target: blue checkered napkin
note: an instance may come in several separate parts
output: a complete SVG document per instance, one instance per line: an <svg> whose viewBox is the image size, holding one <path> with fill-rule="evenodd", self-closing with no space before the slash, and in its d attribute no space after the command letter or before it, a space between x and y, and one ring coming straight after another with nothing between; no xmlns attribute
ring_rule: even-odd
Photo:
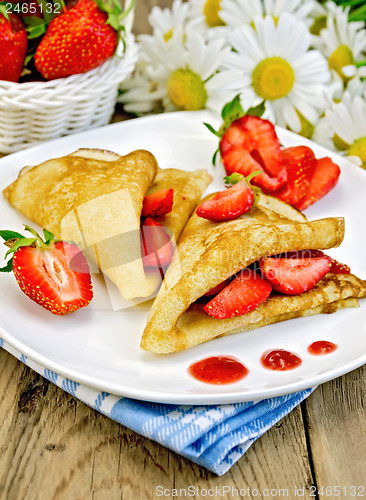
<svg viewBox="0 0 366 500"><path fill-rule="evenodd" d="M144 402L120 397L93 389L68 379L43 367L22 354L0 338L0 345L18 359L62 389L103 414L144 436L150 438L219 475L224 474L244 454L251 444L307 397L314 389L309 389L284 396L253 402L207 406L172 405Z"/></svg>

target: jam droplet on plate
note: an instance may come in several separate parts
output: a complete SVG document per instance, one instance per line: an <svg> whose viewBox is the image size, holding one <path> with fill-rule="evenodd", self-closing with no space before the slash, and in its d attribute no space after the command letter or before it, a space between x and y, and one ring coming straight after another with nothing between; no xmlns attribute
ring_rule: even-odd
<svg viewBox="0 0 366 500"><path fill-rule="evenodd" d="M249 370L237 359L231 356L214 356L212 357L205 358L190 365L189 370L190 375L201 382L218 385L234 383L244 378L248 374Z"/></svg>
<svg viewBox="0 0 366 500"><path fill-rule="evenodd" d="M337 344L335 344L329 341L325 341L321 340L323 341L318 341L314 342L308 346L308 351L310 354L317 355L321 355L328 354L335 351L338 348Z"/></svg>
<svg viewBox="0 0 366 500"><path fill-rule="evenodd" d="M299 356L291 352L281 349L274 350L269 350L264 353L261 357L261 363L265 368L277 371L285 371L294 369L301 365L302 361Z"/></svg>

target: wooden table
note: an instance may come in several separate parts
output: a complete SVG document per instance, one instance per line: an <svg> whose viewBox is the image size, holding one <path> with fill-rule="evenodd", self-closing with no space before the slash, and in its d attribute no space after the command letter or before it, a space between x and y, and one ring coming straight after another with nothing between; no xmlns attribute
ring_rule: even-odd
<svg viewBox="0 0 366 500"><path fill-rule="evenodd" d="M310 397L257 441L230 471L220 478L176 454L108 419L67 394L35 373L4 351L0 349L0 500L72 500L76 499L113 500L118 499L133 500L158 498L156 487L161 486L169 490L163 498L173 498L174 490L194 486L200 489L193 498L203 498L206 489L219 488L212 498L259 498L259 494L268 498L361 498L366 495L366 413L363 405L366 400L366 368L362 367L345 376L320 386ZM137 33L148 31L146 17L154 1L140 0L137 11L135 29ZM341 487L339 496L336 489L326 491L326 487ZM224 494L223 486L230 487L230 492ZM114 120L124 118L117 113ZM315 494L314 487L320 492ZM232 488L239 490L239 495Z"/></svg>

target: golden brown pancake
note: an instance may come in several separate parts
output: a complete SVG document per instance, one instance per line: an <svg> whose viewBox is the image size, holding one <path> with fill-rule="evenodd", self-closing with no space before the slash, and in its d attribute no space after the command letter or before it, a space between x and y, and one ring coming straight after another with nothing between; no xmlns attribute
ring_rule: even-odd
<svg viewBox="0 0 366 500"><path fill-rule="evenodd" d="M11 204L33 221L52 232L58 238L74 241L98 264L100 268L117 286L125 299L150 296L161 282L160 272L152 270L145 273L141 258L140 237L140 219L143 199L148 190L153 191L169 187L174 187L173 213L161 220L162 225L171 230L177 239L211 179L207 172L200 170L190 173L175 169L160 170L153 155L146 150L137 150L125 156L120 156L113 152L91 149L81 149L67 156L49 160L37 166L24 168L20 173L18 179L4 190L4 194Z"/></svg>
<svg viewBox="0 0 366 500"><path fill-rule="evenodd" d="M253 311L245 315L228 319L215 319L205 313L196 301L211 289L262 257L292 251L310 249L327 249L338 246L344 238L344 220L340 218L329 218L308 222L303 214L280 200L261 194L258 204L246 214L233 221L217 223L192 215L183 232L175 256L152 308L141 342L142 349L158 353L169 353L185 349L217 337L244 331L291 318L313 314L335 312L339 307L357 306L357 297L366 297L366 282L352 275L339 275L329 274L311 290L300 295L292 296L276 295L269 298Z"/></svg>

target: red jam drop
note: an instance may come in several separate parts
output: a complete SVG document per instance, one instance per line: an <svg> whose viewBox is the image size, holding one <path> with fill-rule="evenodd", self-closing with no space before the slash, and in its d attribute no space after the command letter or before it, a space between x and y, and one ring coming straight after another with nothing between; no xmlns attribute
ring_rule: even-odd
<svg viewBox="0 0 366 500"><path fill-rule="evenodd" d="M294 369L301 365L302 361L299 356L291 352L281 349L271 350L265 352L261 357L261 364L266 368L271 370L280 371L285 371Z"/></svg>
<svg viewBox="0 0 366 500"><path fill-rule="evenodd" d="M190 365L189 370L190 375L201 382L218 385L234 383L246 377L249 371L239 360L231 356L215 356L211 357L205 358Z"/></svg>
<svg viewBox="0 0 366 500"><path fill-rule="evenodd" d="M335 351L338 348L337 344L335 344L329 341L325 341L321 340L323 341L318 341L314 342L308 346L308 351L310 354L317 355L321 355L328 354Z"/></svg>

